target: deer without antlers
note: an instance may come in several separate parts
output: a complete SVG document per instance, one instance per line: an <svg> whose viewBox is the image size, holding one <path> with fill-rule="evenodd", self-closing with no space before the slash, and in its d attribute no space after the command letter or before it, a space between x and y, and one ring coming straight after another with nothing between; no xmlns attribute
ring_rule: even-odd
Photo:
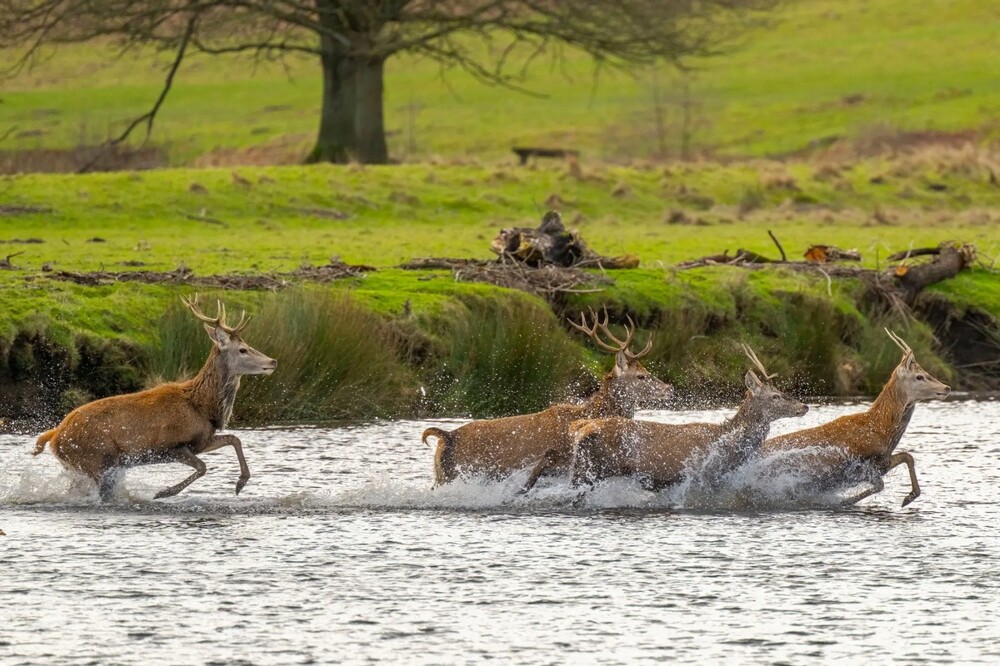
<svg viewBox="0 0 1000 666"><path fill-rule="evenodd" d="M910 421L916 401L946 397L951 388L937 380L919 366L909 345L886 327L885 332L903 352L902 358L878 396L867 411L841 417L820 426L795 432L768 440L760 450L761 458L770 457L777 465L793 465L796 458L781 454L798 451L805 455L797 457L809 478L809 483L817 489L825 490L863 483L871 484L870 488L848 499L846 503L853 504L884 489L883 476L900 464L907 465L912 491L903 499L902 506L906 506L920 495L913 456L906 452L894 453Z"/></svg>
<svg viewBox="0 0 1000 666"><path fill-rule="evenodd" d="M206 466L198 455L231 445L235 451L242 471L235 488L238 495L250 477L240 440L232 434L217 435L215 431L224 429L230 417L242 375L271 374L278 363L247 345L240 335L250 320L244 311L235 327L227 325L225 306L217 301L218 315L210 318L201 311L196 296L181 301L202 322L213 344L207 360L198 375L187 381L164 384L149 390L97 400L75 409L56 427L38 437L34 455L41 453L48 444L55 456L67 467L84 473L98 485L102 499L108 499L113 489L115 472L120 468L153 463L179 462L194 468L194 473L179 483L157 493L156 499L175 495L206 473Z"/></svg>
<svg viewBox="0 0 1000 666"><path fill-rule="evenodd" d="M721 424L697 423L679 425L615 418L586 419L573 422L569 430L573 443L573 485L590 484L610 477L635 475L647 489L656 490L681 481L689 470L697 468L701 482L713 484L748 459L766 439L772 421L780 418L802 416L808 411L807 406L784 394L772 385L773 374L769 374L751 348L742 344L743 350L760 374L751 369L745 375L746 395L735 416Z"/></svg>
<svg viewBox="0 0 1000 666"><path fill-rule="evenodd" d="M449 483L463 473L501 479L530 464L535 464L528 487L538 479L542 472L568 469L572 445L567 435L567 426L576 419L606 416L631 417L639 406L664 402L672 396L672 388L649 373L638 360L652 350L651 340L642 351L635 353L628 349L636 332L634 324L629 317L625 339L620 339L609 330L609 318L605 309L603 320L591 309L592 324L588 326L586 316L581 313L581 324L569 321L573 327L587 334L601 348L615 354L615 366L604 377L598 391L581 405L559 404L537 413L471 422L451 432L434 427L426 429L422 436L424 443L432 436L438 439L435 455L435 478L438 485Z"/></svg>

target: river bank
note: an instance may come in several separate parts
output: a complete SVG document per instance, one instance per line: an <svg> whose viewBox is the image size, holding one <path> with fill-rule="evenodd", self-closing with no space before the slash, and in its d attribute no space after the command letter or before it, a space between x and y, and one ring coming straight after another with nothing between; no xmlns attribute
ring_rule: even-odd
<svg viewBox="0 0 1000 666"><path fill-rule="evenodd" d="M986 263L1000 247L1000 191L966 154L940 154L934 163L909 158L838 165L796 164L675 165L533 169L416 165L378 169L342 167L177 170L80 176L33 175L0 180L0 237L11 268L0 271L0 415L10 427L39 428L79 403L194 373L208 351L204 333L180 305L179 296L197 291L258 315L247 331L248 342L281 361L276 375L247 381L237 403L236 424L501 414L526 411L588 392L608 362L564 323L586 307L606 305L619 325L630 315L654 342L649 368L675 385L684 401L725 401L737 396L744 365L737 344L749 341L789 389L809 395L873 395L899 355L881 329L888 324L905 336L926 369L960 389L996 389L1000 277ZM639 256L640 269L592 273L595 283L547 298L486 284L461 282L448 270L402 270L396 266L414 256L490 257L489 242L501 227L537 224L533 202L559 208L597 252ZM864 282L772 267L760 270L721 266L678 271L678 262L739 247L774 255L770 229L794 257L817 242L860 248L864 266L885 268L889 252L957 239L977 244L985 262L927 289L913 306L901 312L872 301ZM331 275L331 255L372 268ZM144 282L121 276L142 272Z"/></svg>

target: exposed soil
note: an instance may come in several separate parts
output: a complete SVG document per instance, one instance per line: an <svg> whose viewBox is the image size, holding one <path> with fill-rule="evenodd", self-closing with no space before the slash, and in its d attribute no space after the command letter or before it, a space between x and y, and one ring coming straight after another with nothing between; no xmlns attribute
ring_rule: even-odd
<svg viewBox="0 0 1000 666"><path fill-rule="evenodd" d="M54 271L44 273L49 278L89 286L100 286L121 282L139 282L149 284L179 284L228 290L266 290L275 291L285 288L295 281L328 282L344 278L361 277L367 272L374 271L374 267L362 265L351 265L332 259L328 264L321 266L303 266L291 272L281 273L236 274L196 276L193 270L183 266L171 271L124 271L116 272L104 271L86 272Z"/></svg>

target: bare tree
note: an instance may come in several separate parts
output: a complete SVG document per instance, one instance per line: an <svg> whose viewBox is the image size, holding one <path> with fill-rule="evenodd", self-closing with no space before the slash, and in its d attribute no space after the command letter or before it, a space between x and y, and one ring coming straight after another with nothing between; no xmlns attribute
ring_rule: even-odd
<svg viewBox="0 0 1000 666"><path fill-rule="evenodd" d="M174 54L161 93L148 113L136 119L112 143L122 143L139 126L149 131L183 61L192 54L248 53L260 58L277 58L301 52L318 58L323 74L322 108L316 145L306 160L342 162L355 158L368 164L388 161L383 112L384 68L389 57L407 52L429 57L449 67L461 67L483 81L514 87L526 68L540 56L558 57L566 46L588 53L601 65L624 66L712 55L727 46L780 0L0 0L0 47L18 49L21 56L11 70L30 65L46 47L103 39L113 42L123 53L137 47L151 45Z"/></svg>

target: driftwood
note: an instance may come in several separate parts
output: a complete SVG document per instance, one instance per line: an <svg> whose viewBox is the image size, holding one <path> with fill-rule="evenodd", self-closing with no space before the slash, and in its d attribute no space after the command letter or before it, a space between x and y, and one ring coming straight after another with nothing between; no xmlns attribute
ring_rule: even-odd
<svg viewBox="0 0 1000 666"><path fill-rule="evenodd" d="M917 297L927 286L955 276L976 262L977 252L974 245L966 243L944 242L936 248L924 248L891 254L889 259L900 263L885 271L826 263L838 260L859 261L861 255L855 251L843 251L833 246L813 245L806 254L807 261L794 261L776 260L742 249L732 256L727 251L720 255L711 255L676 265L679 270L718 265L757 269L769 266L775 266L796 271L820 273L829 281L832 277L858 278L865 280L871 290L896 309L913 305ZM932 261L911 265L906 263L916 256L933 256ZM811 260L809 254L821 247L826 256L820 261L817 251ZM831 259L828 252L836 249L839 259ZM769 232L770 237L785 255L776 238Z"/></svg>
<svg viewBox="0 0 1000 666"><path fill-rule="evenodd" d="M923 252L935 256L932 261L911 266L906 263L906 259L893 269L893 275L900 287L904 290L907 303L912 304L923 289L930 285L955 276L961 271L972 265L976 260L976 249L974 245L965 243L942 243L935 252Z"/></svg>
<svg viewBox="0 0 1000 666"><path fill-rule="evenodd" d="M639 263L638 258L633 255L627 255L616 257L606 257L598 254L589 248L577 232L566 229L558 212L551 210L544 215L538 228L506 228L501 230L491 243L491 250L502 260L509 259L535 268L549 265L567 267L598 267L606 269L635 268Z"/></svg>

